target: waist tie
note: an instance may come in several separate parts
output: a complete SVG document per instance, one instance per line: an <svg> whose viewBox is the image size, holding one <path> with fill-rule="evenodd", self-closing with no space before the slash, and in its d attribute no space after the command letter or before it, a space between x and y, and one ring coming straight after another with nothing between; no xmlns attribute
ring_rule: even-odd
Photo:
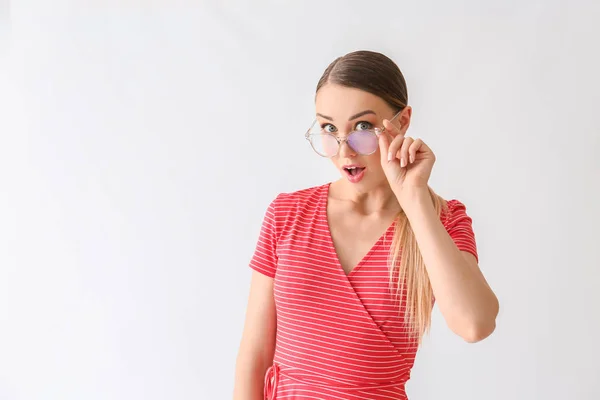
<svg viewBox="0 0 600 400"><path fill-rule="evenodd" d="M264 400L272 400L276 398L277 387L279 380L279 374L280 370L278 365L274 363L273 365L269 367L267 371L265 376L264 391Z"/></svg>
<svg viewBox="0 0 600 400"><path fill-rule="evenodd" d="M283 374L289 379L297 383L310 385L316 387L351 391L356 390L382 389L403 386L405 382L388 382L377 385L349 386L346 385L342 386L338 386L319 384L311 382L306 382L301 379L295 378L287 374ZM278 364L275 363L269 367L265 375L264 392L264 400L272 400L276 399L278 385L280 377L282 374Z"/></svg>

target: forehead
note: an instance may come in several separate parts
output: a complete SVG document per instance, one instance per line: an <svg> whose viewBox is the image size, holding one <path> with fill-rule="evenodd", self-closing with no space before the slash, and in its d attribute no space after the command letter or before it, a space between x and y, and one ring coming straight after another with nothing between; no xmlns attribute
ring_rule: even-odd
<svg viewBox="0 0 600 400"><path fill-rule="evenodd" d="M390 112L391 108L384 100L377 96L368 92L359 89L346 87L333 84L326 84L317 92L315 103L317 113L330 116L335 120L340 119L346 120L350 116L368 109L373 110L380 118L385 114Z"/></svg>

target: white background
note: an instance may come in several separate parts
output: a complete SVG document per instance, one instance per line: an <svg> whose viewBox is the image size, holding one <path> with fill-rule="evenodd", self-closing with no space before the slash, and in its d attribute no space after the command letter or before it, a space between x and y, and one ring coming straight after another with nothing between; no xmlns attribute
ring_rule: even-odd
<svg viewBox="0 0 600 400"><path fill-rule="evenodd" d="M408 389L410 399L577 399L600 399L599 240L600 124L600 3L596 1L437 1L340 2L165 2L17 2L2 9L1 141L0 248L0 400L148 399L230 399L235 359L243 322L250 272L248 266L265 208L278 192L295 190L337 179L334 168L313 154L303 135L314 115L314 88L324 68L336 57L357 49L379 50L395 60L406 76L414 118L409 134L423 138L439 156L430 185L444 197L463 200L474 221L482 270L502 302L496 333L482 343L468 345L448 331L436 307L433 330L419 354Z"/></svg>

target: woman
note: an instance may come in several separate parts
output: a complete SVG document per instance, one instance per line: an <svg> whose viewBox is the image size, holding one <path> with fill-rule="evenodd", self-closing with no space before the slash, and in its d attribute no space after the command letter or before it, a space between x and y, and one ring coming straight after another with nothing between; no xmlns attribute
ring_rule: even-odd
<svg viewBox="0 0 600 400"><path fill-rule="evenodd" d="M237 360L234 399L406 399L405 388L419 343L430 326L432 306L436 301L449 328L468 342L478 342L494 332L498 301L479 269L474 232L465 205L457 200L445 201L429 188L428 182L435 160L434 152L421 140L406 136L412 112L403 75L394 62L380 53L360 51L337 58L325 71L316 89L316 122L306 135L317 155L330 158L342 177L336 182L277 196L268 207L254 256L250 263L253 272L245 326Z"/></svg>

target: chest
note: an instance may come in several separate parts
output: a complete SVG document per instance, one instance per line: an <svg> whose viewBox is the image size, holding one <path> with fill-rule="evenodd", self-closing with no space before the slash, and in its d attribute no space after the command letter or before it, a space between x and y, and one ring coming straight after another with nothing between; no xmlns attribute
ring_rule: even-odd
<svg viewBox="0 0 600 400"><path fill-rule="evenodd" d="M278 263L274 291L278 315L281 320L290 321L306 317L308 324L320 323L329 327L331 319L347 325L355 323L366 315L380 329L393 335L395 345L401 344L404 339L402 322L399 311L401 307L390 291L388 260L393 233L393 227L383 223L377 227L356 226L353 222L348 220L332 225L337 227L337 241L342 251L337 255L332 234L322 218L314 218L310 225L306 224L294 226L278 245ZM361 228L370 233L370 237L365 239Z"/></svg>
<svg viewBox="0 0 600 400"><path fill-rule="evenodd" d="M328 223L332 244L339 263L346 275L349 275L352 271L369 257L376 247L380 247L386 235L390 231L394 216L392 214L375 217L370 217L360 216L347 212L341 212L332 210L328 212Z"/></svg>

